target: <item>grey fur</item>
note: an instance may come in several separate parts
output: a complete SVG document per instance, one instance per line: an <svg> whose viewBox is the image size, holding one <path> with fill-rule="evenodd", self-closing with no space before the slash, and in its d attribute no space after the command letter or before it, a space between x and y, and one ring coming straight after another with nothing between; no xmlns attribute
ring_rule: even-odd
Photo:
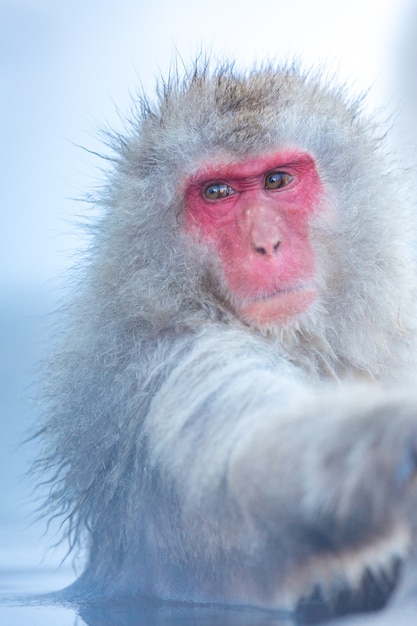
<svg viewBox="0 0 417 626"><path fill-rule="evenodd" d="M133 596L144 593L172 599L235 603L294 610L318 590L329 611L336 613L341 592L360 590L366 572L387 584L383 601L393 585L386 583L396 563L405 559L413 543L413 519L409 505L417 428L415 401L403 387L414 380L416 356L416 282L413 250L414 206L408 195L409 178L386 152L385 141L343 92L291 67L268 67L243 75L226 65L213 70L198 66L183 79L175 76L160 86L157 104L141 101L125 136L113 138L114 167L99 203L104 211L94 227L94 240L62 319L63 337L48 370L47 416L42 432L45 449L39 465L51 475L48 508L67 517L69 540L87 550L86 570L68 594L72 597ZM318 261L316 284L321 298L310 310L286 327L250 328L237 318L214 254L182 231L183 183L206 159L241 160L278 147L301 147L313 156L325 188L328 210L312 224L311 239Z"/></svg>

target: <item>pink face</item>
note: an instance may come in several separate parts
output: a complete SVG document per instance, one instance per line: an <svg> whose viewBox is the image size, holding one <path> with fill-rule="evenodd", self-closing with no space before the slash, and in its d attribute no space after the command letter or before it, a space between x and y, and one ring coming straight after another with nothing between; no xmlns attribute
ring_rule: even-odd
<svg viewBox="0 0 417 626"><path fill-rule="evenodd" d="M317 296L311 282L315 272L314 254L309 239L309 222L319 203L322 188L312 156L302 152L286 151L239 163L211 165L200 169L186 184L186 229L214 248L220 259L226 284L231 293L238 313L244 320L257 325L287 322L308 308Z"/></svg>

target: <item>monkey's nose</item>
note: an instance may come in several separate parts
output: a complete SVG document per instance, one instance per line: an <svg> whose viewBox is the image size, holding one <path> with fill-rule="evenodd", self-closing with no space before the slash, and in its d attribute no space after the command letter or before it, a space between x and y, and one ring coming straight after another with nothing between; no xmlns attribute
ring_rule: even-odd
<svg viewBox="0 0 417 626"><path fill-rule="evenodd" d="M266 248L265 246L261 246L254 244L254 247L255 251L261 255L271 255L275 254L278 250L280 246L281 241L276 241L267 246Z"/></svg>
<svg viewBox="0 0 417 626"><path fill-rule="evenodd" d="M277 254L283 239L283 226L281 218L275 209L260 203L253 205L249 205L245 215L248 232L249 243L254 251L258 254L267 258L275 256Z"/></svg>

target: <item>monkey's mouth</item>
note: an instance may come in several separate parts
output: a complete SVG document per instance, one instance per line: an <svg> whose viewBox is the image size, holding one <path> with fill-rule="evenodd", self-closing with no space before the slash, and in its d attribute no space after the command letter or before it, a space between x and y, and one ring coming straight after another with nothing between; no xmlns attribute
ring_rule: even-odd
<svg viewBox="0 0 417 626"><path fill-rule="evenodd" d="M270 300L272 298L277 298L286 296L290 294L303 292L307 289L311 289L311 287L307 287L304 285L294 286L285 288L281 288L274 291L266 294L262 294L259 296L252 299L250 303L258 302L262 302Z"/></svg>
<svg viewBox="0 0 417 626"><path fill-rule="evenodd" d="M287 324L297 316L304 312L316 299L317 293L315 289L310 286L297 286L278 290L270 294L266 294L250 301L247 301L239 307L239 311L243 319L251 323L258 325L269 323Z"/></svg>

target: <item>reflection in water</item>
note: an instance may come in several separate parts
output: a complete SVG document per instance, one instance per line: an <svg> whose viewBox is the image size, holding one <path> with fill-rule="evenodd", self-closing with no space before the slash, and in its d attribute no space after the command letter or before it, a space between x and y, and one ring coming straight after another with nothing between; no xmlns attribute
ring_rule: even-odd
<svg viewBox="0 0 417 626"><path fill-rule="evenodd" d="M247 607L207 606L144 601L116 601L76 605L68 603L58 603L50 598L4 597L0 596L0 625L5 626L185 626L296 626L293 621L284 615L276 612L253 609ZM321 626L417 626L417 608L415 603L408 603L398 608L394 608L385 612L354 616L328 623Z"/></svg>
<svg viewBox="0 0 417 626"><path fill-rule="evenodd" d="M88 626L135 626L139 625L154 626L273 626L293 626L294 622L281 613L245 608L220 607L188 605L174 605L166 603L157 603L145 602L141 604L130 602L120 602L116 603L85 606L79 608L79 614Z"/></svg>
<svg viewBox="0 0 417 626"><path fill-rule="evenodd" d="M18 626L46 626L50 624L57 626L196 626L294 626L294 622L282 613L261 610L244 607L211 606L167 603L154 601L116 601L76 605L68 603L58 603L50 598L30 598L22 596L0 597L0 624Z"/></svg>

